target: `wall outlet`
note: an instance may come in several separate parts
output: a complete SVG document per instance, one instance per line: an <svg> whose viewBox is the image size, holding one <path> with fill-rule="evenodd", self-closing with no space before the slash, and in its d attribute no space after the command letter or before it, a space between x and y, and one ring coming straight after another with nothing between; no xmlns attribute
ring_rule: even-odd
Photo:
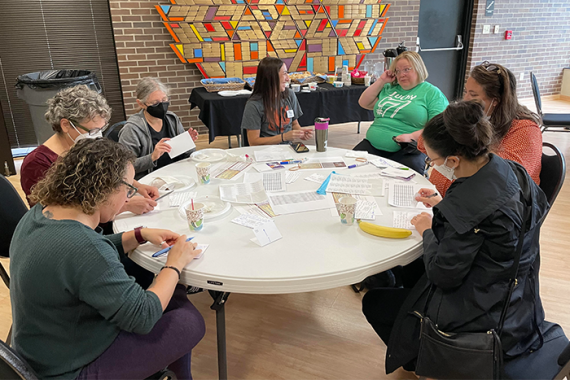
<svg viewBox="0 0 570 380"><path fill-rule="evenodd" d="M499 32L500 25L499 27L499 25L495 25L494 28L494 34L498 34Z"/></svg>
<svg viewBox="0 0 570 380"><path fill-rule="evenodd" d="M483 32L481 33L486 34L490 34L490 30L491 26L489 25L483 25Z"/></svg>
<svg viewBox="0 0 570 380"><path fill-rule="evenodd" d="M521 72L519 76L519 80L522 81L524 80L524 72Z"/></svg>

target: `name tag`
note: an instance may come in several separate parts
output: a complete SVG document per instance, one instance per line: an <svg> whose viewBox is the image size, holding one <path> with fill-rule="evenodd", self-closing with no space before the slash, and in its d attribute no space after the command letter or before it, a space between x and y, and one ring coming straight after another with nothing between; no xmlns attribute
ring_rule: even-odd
<svg viewBox="0 0 570 380"><path fill-rule="evenodd" d="M286 114L288 118L290 118L294 117L294 111L292 110L287 110Z"/></svg>

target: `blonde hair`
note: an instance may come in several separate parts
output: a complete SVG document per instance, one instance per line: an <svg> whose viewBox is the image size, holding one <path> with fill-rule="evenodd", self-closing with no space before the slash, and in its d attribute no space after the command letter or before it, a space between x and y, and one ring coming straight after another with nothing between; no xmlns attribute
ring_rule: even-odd
<svg viewBox="0 0 570 380"><path fill-rule="evenodd" d="M400 60L405 59L410 63L414 70L417 74L419 83L424 82L428 77L428 72L426 67L421 57L417 52L409 51L405 51L398 55L392 62L390 66L389 70L394 72L396 65Z"/></svg>
<svg viewBox="0 0 570 380"><path fill-rule="evenodd" d="M111 117L111 109L103 96L85 85L79 85L59 91L53 98L47 100L48 109L44 116L55 132L61 133L62 131L60 123L62 119L66 119L81 122L94 119L96 116L100 116L107 123Z"/></svg>
<svg viewBox="0 0 570 380"><path fill-rule="evenodd" d="M34 186L30 198L35 203L40 203L44 206L54 205L80 208L86 215L93 215L102 204L121 186L129 163L134 165L136 157L132 152L125 147L107 138L83 139L74 144L66 154L59 157L46 173L45 177Z"/></svg>

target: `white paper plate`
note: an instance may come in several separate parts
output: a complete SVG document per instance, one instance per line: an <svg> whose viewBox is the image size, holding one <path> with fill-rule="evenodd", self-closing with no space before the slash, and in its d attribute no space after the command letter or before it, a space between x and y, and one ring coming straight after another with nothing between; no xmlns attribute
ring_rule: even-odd
<svg viewBox="0 0 570 380"><path fill-rule="evenodd" d="M174 192L182 192L190 189L196 186L196 182L193 178L188 176L177 175L175 176L166 176L169 177L175 177L180 183L175 183ZM149 178L148 181L145 177L145 183L154 186L153 182L155 178L161 178L161 176L155 176L157 177ZM159 191L162 195L165 191L160 189L159 185Z"/></svg>
<svg viewBox="0 0 570 380"><path fill-rule="evenodd" d="M194 199L195 203L199 202L204 204L210 210L204 214L205 220L212 219L225 214L231 209L231 204L220 199L219 197L210 195L211 196L201 196ZM178 209L180 216L185 220L187 219L185 211L185 207L191 203L191 201L187 201L181 205Z"/></svg>
<svg viewBox="0 0 570 380"><path fill-rule="evenodd" d="M193 152L191 155L192 159L199 162L216 162L222 160L226 158L227 154L224 150L220 149L204 149L202 150Z"/></svg>

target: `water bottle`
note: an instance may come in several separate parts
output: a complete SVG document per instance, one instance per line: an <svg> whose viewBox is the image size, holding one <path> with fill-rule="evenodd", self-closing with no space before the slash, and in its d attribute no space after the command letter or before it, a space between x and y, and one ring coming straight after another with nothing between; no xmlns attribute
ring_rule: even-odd
<svg viewBox="0 0 570 380"><path fill-rule="evenodd" d="M325 152L327 148L328 132L328 125L331 118L322 118L320 117L315 119L315 132L316 148L317 152Z"/></svg>

